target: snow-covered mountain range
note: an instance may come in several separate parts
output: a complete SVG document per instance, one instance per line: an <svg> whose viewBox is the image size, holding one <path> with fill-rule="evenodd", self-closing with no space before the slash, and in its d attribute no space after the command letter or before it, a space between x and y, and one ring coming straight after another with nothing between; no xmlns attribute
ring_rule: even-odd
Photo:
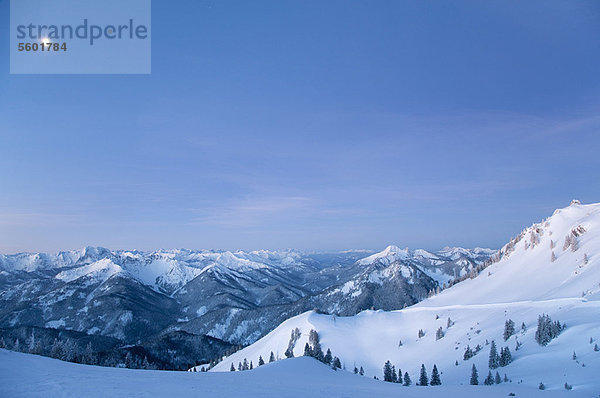
<svg viewBox="0 0 600 398"><path fill-rule="evenodd" d="M0 327L7 333L16 328L31 327L78 331L88 335L111 337L128 344L137 344L163 336L170 339L177 332L209 336L233 344L249 344L266 334L286 319L312 309L339 315L352 315L369 308L392 310L416 303L458 276L465 275L486 261L495 251L488 249L446 248L437 252L402 249L390 246L378 253L361 250L330 253L304 253L292 250L278 251L225 251L163 250L148 252L120 250L114 251L98 247L91 247L54 254L28 253L0 256Z"/></svg>
<svg viewBox="0 0 600 398"><path fill-rule="evenodd" d="M444 385L469 384L473 365L478 369L480 385L488 374L497 372L516 384L523 384L535 389L542 383L545 389L565 391L565 385L585 396L599 392L600 346L600 204L582 205L575 200L569 207L558 210L549 218L522 231L468 278L417 304L398 311L364 311L354 316L342 317L309 311L286 321L260 340L224 359L211 371L227 371L245 360L258 364L259 358L285 358L284 352L291 349L295 357L303 355L307 344L312 348L309 336L312 329L318 333L323 352L328 349L341 360L342 366L350 371L356 367L363 367L366 376L382 378L382 369L386 360L411 376L413 382L418 381L420 366L424 364L429 373L434 364L439 369ZM358 262L365 265L374 261L385 264L390 258L403 259L410 254L389 248ZM490 366L490 352L493 341L499 352L508 349L513 359L499 367ZM546 327L544 314L549 316L554 326Z"/></svg>

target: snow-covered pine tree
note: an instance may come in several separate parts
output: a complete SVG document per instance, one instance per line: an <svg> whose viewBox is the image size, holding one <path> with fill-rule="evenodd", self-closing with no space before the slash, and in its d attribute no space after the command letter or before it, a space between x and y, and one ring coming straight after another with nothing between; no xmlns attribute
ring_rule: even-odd
<svg viewBox="0 0 600 398"><path fill-rule="evenodd" d="M441 382L438 370L435 364L434 365L432 370L430 386L434 386L441 385Z"/></svg>
<svg viewBox="0 0 600 398"><path fill-rule="evenodd" d="M594 351L596 352L600 351L600 347L599 349L597 342L594 346Z"/></svg>
<svg viewBox="0 0 600 398"><path fill-rule="evenodd" d="M502 381L500 376L498 372L496 372L494 380L495 382L495 384L500 384Z"/></svg>
<svg viewBox="0 0 600 398"><path fill-rule="evenodd" d="M564 388L567 390L572 390L572 385L571 385L566 382L565 381Z"/></svg>
<svg viewBox="0 0 600 398"><path fill-rule="evenodd" d="M331 363L333 359L332 354L330 349L328 348L326 353L324 357L324 363L331 365Z"/></svg>
<svg viewBox="0 0 600 398"><path fill-rule="evenodd" d="M275 361L275 357L273 352L271 351L269 359L269 363L271 363Z"/></svg>
<svg viewBox="0 0 600 398"><path fill-rule="evenodd" d="M436 340L438 340L444 337L444 333L442 327L439 327L436 332Z"/></svg>
<svg viewBox="0 0 600 398"><path fill-rule="evenodd" d="M389 382L393 381L392 380L392 366L390 361L389 360L385 362L383 369L383 380Z"/></svg>
<svg viewBox="0 0 600 398"><path fill-rule="evenodd" d="M131 352L128 351L125 357L125 367L128 368L132 368L133 360Z"/></svg>
<svg viewBox="0 0 600 398"><path fill-rule="evenodd" d="M336 356L337 357L334 357L332 365L333 369L341 369L342 367L340 359Z"/></svg>
<svg viewBox="0 0 600 398"><path fill-rule="evenodd" d="M312 356L318 360L322 362L324 361L324 354L323 354L319 339L318 333L314 330L312 328L309 334L309 340Z"/></svg>
<svg viewBox="0 0 600 398"><path fill-rule="evenodd" d="M238 364L238 371L242 371L243 369L242 368L242 364L240 361Z"/></svg>
<svg viewBox="0 0 600 398"><path fill-rule="evenodd" d="M475 364L473 364L472 369L470 380L470 385L477 385L479 384L478 379L478 373Z"/></svg>
<svg viewBox="0 0 600 398"><path fill-rule="evenodd" d="M418 338L420 338L424 337L425 334L423 330L421 329L419 329L418 334Z"/></svg>
<svg viewBox="0 0 600 398"><path fill-rule="evenodd" d="M357 367L355 365L353 370L354 374L358 374L359 371Z"/></svg>
<svg viewBox="0 0 600 398"><path fill-rule="evenodd" d="M312 356L312 351L308 342L305 344L304 351L304 356Z"/></svg>
<svg viewBox="0 0 600 398"><path fill-rule="evenodd" d="M454 324L454 322L450 319L452 318L448 317L447 322L447 328L449 328L453 326Z"/></svg>
<svg viewBox="0 0 600 398"><path fill-rule="evenodd" d="M262 356L259 356L258 365L259 366L261 366L265 364L264 360L263 360Z"/></svg>
<svg viewBox="0 0 600 398"><path fill-rule="evenodd" d="M36 349L37 341L33 330L32 328L32 332L30 336L27 340L27 352L34 354L36 353Z"/></svg>
<svg viewBox="0 0 600 398"><path fill-rule="evenodd" d="M64 343L63 360L68 361L73 361L76 359L77 355L78 348L74 342L70 339L66 339ZM134 364L132 360L131 366L133 367Z"/></svg>
<svg viewBox="0 0 600 398"><path fill-rule="evenodd" d="M391 382L396 383L397 381L397 377L396 370L394 365L392 365L392 367Z"/></svg>
<svg viewBox="0 0 600 398"><path fill-rule="evenodd" d="M253 368L253 363L254 362L250 361L249 369L252 370Z"/></svg>
<svg viewBox="0 0 600 398"><path fill-rule="evenodd" d="M550 261L553 262L557 261L556 260L556 256L553 250L551 253L551 257Z"/></svg>
<svg viewBox="0 0 600 398"><path fill-rule="evenodd" d="M409 372L405 372L404 374L403 381L403 385L406 386L410 386L412 382L408 373Z"/></svg>
<svg viewBox="0 0 600 398"><path fill-rule="evenodd" d="M398 369L397 380L398 383L402 383L402 379L403 375L401 369Z"/></svg>
<svg viewBox="0 0 600 398"><path fill-rule="evenodd" d="M522 345L522 343L521 342L517 340L516 342L515 351L518 351Z"/></svg>
<svg viewBox="0 0 600 398"><path fill-rule="evenodd" d="M490 348L490 351L488 365L490 369L494 369L498 368L499 364L499 356L497 350L496 345L494 340L492 340Z"/></svg>
<svg viewBox="0 0 600 398"><path fill-rule="evenodd" d="M17 352L21 351L20 344L20 342L18 338L17 338L14 343L12 350Z"/></svg>
<svg viewBox="0 0 600 398"><path fill-rule="evenodd" d="M62 355L62 342L58 340L55 338L51 347L50 352L50 356L54 358L60 359Z"/></svg>
<svg viewBox="0 0 600 398"><path fill-rule="evenodd" d="M235 371L235 367L233 363L231 363L230 371L232 372Z"/></svg>
<svg viewBox="0 0 600 398"><path fill-rule="evenodd" d="M424 364L422 364L420 372L419 383L418 385L421 386L426 386L430 383L429 382L426 370Z"/></svg>
<svg viewBox="0 0 600 398"><path fill-rule="evenodd" d="M538 316L538 322L537 329L535 335L535 339L540 345L544 346L548 344L551 340L559 335L564 329L567 325L561 325L559 321L553 322L549 316L545 314L541 314L543 315Z"/></svg>
<svg viewBox="0 0 600 398"><path fill-rule="evenodd" d="M362 366L361 366L359 370L359 375L363 376L364 374L364 370Z"/></svg>
<svg viewBox="0 0 600 398"><path fill-rule="evenodd" d="M501 353L499 362L499 366L503 367L509 365L512 361L512 355L510 351L509 347L505 347L501 349Z"/></svg>
<svg viewBox="0 0 600 398"><path fill-rule="evenodd" d="M463 358L465 361L468 360L474 356L474 354L472 350L468 344L467 346L464 353Z"/></svg>
<svg viewBox="0 0 600 398"><path fill-rule="evenodd" d="M89 341L85 348L82 358L82 363L93 365L97 363L97 358L95 353L90 342ZM146 361L147 363L147 357L145 357ZM148 369L145 366L144 369Z"/></svg>
<svg viewBox="0 0 600 398"><path fill-rule="evenodd" d="M514 321L511 320L513 319L508 319L505 323L504 331L503 336L505 341L506 341L514 334L515 330L515 325Z"/></svg>
<svg viewBox="0 0 600 398"><path fill-rule="evenodd" d="M576 360L577 358L577 356L574 350L572 357L572 360Z"/></svg>
<svg viewBox="0 0 600 398"><path fill-rule="evenodd" d="M295 346L297 341L300 337L301 333L299 329L297 328L296 328L291 331L290 339L288 343L288 346L284 354L287 358L289 358L294 357L293 350Z"/></svg>
<svg viewBox="0 0 600 398"><path fill-rule="evenodd" d="M491 371L489 371L487 376L484 381L484 385L493 385L494 383L494 379L491 373Z"/></svg>

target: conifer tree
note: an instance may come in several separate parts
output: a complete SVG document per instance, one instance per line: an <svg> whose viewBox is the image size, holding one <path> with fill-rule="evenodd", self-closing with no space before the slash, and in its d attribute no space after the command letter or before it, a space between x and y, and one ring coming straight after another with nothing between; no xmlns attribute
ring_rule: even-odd
<svg viewBox="0 0 600 398"><path fill-rule="evenodd" d="M488 365L490 369L494 369L498 368L499 364L499 357L495 343L495 341L492 341L491 344Z"/></svg>
<svg viewBox="0 0 600 398"><path fill-rule="evenodd" d="M494 383L494 379L491 373L491 371L489 371L487 376L484 381L484 385L493 385Z"/></svg>
<svg viewBox="0 0 600 398"><path fill-rule="evenodd" d="M271 351L269 359L269 363L271 363L275 361L275 357L272 351Z"/></svg>
<svg viewBox="0 0 600 398"><path fill-rule="evenodd" d="M464 352L463 358L465 361L468 360L474 356L474 354L472 350L468 344L465 350L465 354Z"/></svg>
<svg viewBox="0 0 600 398"><path fill-rule="evenodd" d="M472 371L470 381L470 385L478 385L478 373L475 364L473 364L472 369Z"/></svg>
<svg viewBox="0 0 600 398"><path fill-rule="evenodd" d="M420 372L419 383L418 385L421 386L426 386L430 383L429 382L426 370L424 364L422 364Z"/></svg>
<svg viewBox="0 0 600 398"><path fill-rule="evenodd" d="M235 368L233 363L231 363L230 371L232 372L235 371Z"/></svg>
<svg viewBox="0 0 600 398"><path fill-rule="evenodd" d="M556 337L566 328L566 324L561 325L559 321L553 322L549 316L545 314L540 315L542 316L538 316L538 322L537 329L535 335L535 339L537 343L543 346L548 344L552 339Z"/></svg>
<svg viewBox="0 0 600 398"><path fill-rule="evenodd" d="M402 373L401 369L398 369L397 381L398 383L402 383L403 374Z"/></svg>
<svg viewBox="0 0 600 398"><path fill-rule="evenodd" d="M265 364L264 360L263 360L262 356L259 356L258 366L261 366Z"/></svg>
<svg viewBox="0 0 600 398"><path fill-rule="evenodd" d="M37 341L35 337L35 336L33 329L31 335L27 341L27 351L30 353L35 354L36 352Z"/></svg>
<svg viewBox="0 0 600 398"><path fill-rule="evenodd" d="M361 366L359 370L359 375L363 376L364 374L364 370L362 366Z"/></svg>
<svg viewBox="0 0 600 398"><path fill-rule="evenodd" d="M439 327L437 331L436 332L436 340L438 340L444 337L444 333L442 327Z"/></svg>
<svg viewBox="0 0 600 398"><path fill-rule="evenodd" d="M131 352L128 351L125 357L125 367L128 368L132 368L133 362L133 360Z"/></svg>
<svg viewBox="0 0 600 398"><path fill-rule="evenodd" d="M357 367L355 365L353 370L354 374L358 374L359 371Z"/></svg>
<svg viewBox="0 0 600 398"><path fill-rule="evenodd" d="M250 362L249 369L252 370L253 368L253 364L251 360Z"/></svg>
<svg viewBox="0 0 600 398"><path fill-rule="evenodd" d="M498 372L496 372L495 377L495 384L500 384L502 381L500 376Z"/></svg>
<svg viewBox="0 0 600 398"><path fill-rule="evenodd" d="M412 382L408 373L407 371L406 373L405 371L403 381L404 379L403 385L406 386L410 386Z"/></svg>
<svg viewBox="0 0 600 398"><path fill-rule="evenodd" d="M434 364L431 376L431 381L430 385L434 386L441 385L441 382L437 367L436 366L435 364Z"/></svg>
<svg viewBox="0 0 600 398"><path fill-rule="evenodd" d="M514 334L515 330L515 322L510 319L509 319L505 322L505 326L503 336L505 341L506 341Z"/></svg>
<svg viewBox="0 0 600 398"><path fill-rule="evenodd" d="M332 354L330 349L328 348L324 358L324 363L328 364L330 365L332 361Z"/></svg>
<svg viewBox="0 0 600 398"><path fill-rule="evenodd" d="M510 351L509 347L505 347L501 349L501 353L500 357L499 364L502 367L509 365L512 361L512 355Z"/></svg>
<svg viewBox="0 0 600 398"><path fill-rule="evenodd" d="M312 351L310 347L308 341L305 345L304 352L304 356L312 356Z"/></svg>
<svg viewBox="0 0 600 398"><path fill-rule="evenodd" d="M318 360L323 362L324 358L324 355L322 351L319 339L318 333L314 330L311 329L309 336L310 349L311 349L312 356Z"/></svg>
<svg viewBox="0 0 600 398"><path fill-rule="evenodd" d="M383 369L383 380L389 382L393 381L392 380L392 366L389 360L385 362Z"/></svg>
<svg viewBox="0 0 600 398"><path fill-rule="evenodd" d="M96 354L94 352L92 347L91 342L88 342L82 357L82 361L83 363L92 365L96 364L97 360ZM146 363L144 363L143 364L144 369L148 369L145 367ZM145 357L146 362L147 362L147 357Z"/></svg>
<svg viewBox="0 0 600 398"><path fill-rule="evenodd" d="M396 372L395 367L396 366L392 365L391 374L391 382L396 383L397 381L397 376Z"/></svg>
<svg viewBox="0 0 600 398"><path fill-rule="evenodd" d="M336 356L333 360L333 365L331 366L335 369L341 369L342 367L340 359Z"/></svg>

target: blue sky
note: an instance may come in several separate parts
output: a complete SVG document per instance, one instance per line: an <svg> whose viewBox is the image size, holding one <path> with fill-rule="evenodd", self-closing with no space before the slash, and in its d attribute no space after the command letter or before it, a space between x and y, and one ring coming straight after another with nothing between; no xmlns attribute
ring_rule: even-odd
<svg viewBox="0 0 600 398"><path fill-rule="evenodd" d="M111 248L295 248L313 250L356 248L381 249L388 244L433 249L448 245L499 247L522 229L576 198L588 203L600 201L600 4L596 1L255 1L152 1L152 75L106 76L8 75L9 56L0 59L0 252L53 251L95 244ZM0 30L8 31L8 0L0 1ZM0 35L0 51L8 55L8 35Z"/></svg>

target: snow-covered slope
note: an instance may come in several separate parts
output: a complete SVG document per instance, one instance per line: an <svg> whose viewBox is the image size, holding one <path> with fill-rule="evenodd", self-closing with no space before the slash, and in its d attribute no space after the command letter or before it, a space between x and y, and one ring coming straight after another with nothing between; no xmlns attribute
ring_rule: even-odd
<svg viewBox="0 0 600 398"><path fill-rule="evenodd" d="M248 372L213 373L158 371L106 368L69 363L33 355L0 350L0 396L5 397L188 397L196 396L225 397L303 398L308 397L322 398L341 397L401 397L414 398L439 397L481 397L481 389L470 386L443 386L435 388L404 387L330 369L310 358L298 358L265 365ZM495 398L506 397L511 391L519 397L559 397L561 393L535 390L515 383L508 385L500 385L486 390L486 396ZM572 390L570 397L583 396Z"/></svg>
<svg viewBox="0 0 600 398"><path fill-rule="evenodd" d="M272 353L282 359L289 343L291 331L297 328L301 334L293 350L295 356L302 355L311 328L319 333L323 350L330 348L334 356L338 356L348 370L362 366L368 376L382 377L382 368L387 359L416 381L421 364L425 364L429 372L435 363L440 370L443 384L468 384L472 365L476 365L482 382L488 371L489 342L495 341L499 349L505 346L511 350L514 361L507 366L497 369L503 377L505 373L513 384L520 383L535 388L542 381L549 390L562 390L565 382L574 386L573 390L589 396L600 391L600 351L594 351L595 344L600 344L600 204L584 205L574 203L569 207L556 211L552 217L528 228L505 246L496 256L493 263L472 279L465 280L418 304L400 311L365 311L353 317L338 317L308 312L288 320L259 341L225 359L212 371L228 371L232 363L236 365L245 359L257 363L260 355L266 360ZM538 319L540 314L549 314L551 318L567 325L566 329L546 346L541 346L534 340ZM505 342L503 335L505 321L510 319L516 324L516 332ZM467 346L474 348L479 344L483 350L470 359L464 360L463 355ZM436 331L441 328L444 337L436 338ZM418 338L418 330L423 330L425 336Z"/></svg>

